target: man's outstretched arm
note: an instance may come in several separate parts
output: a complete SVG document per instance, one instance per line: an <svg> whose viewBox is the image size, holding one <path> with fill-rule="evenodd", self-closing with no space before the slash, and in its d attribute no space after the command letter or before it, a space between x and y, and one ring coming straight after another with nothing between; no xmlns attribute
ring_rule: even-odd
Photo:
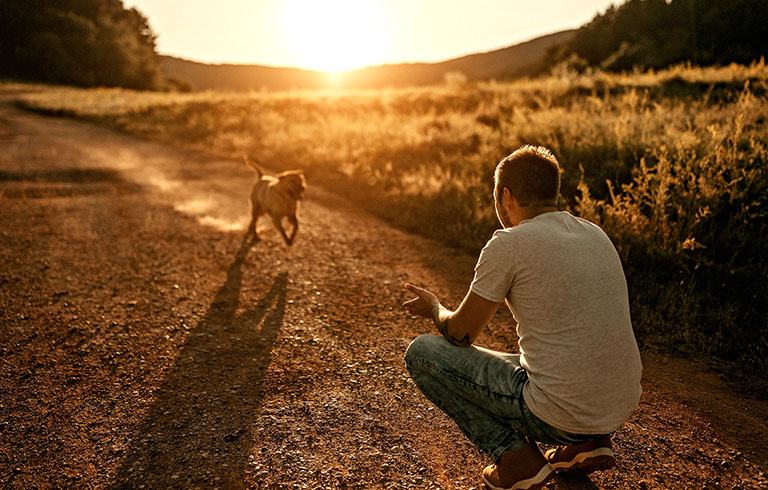
<svg viewBox="0 0 768 490"><path fill-rule="evenodd" d="M411 314L432 319L439 333L451 343L455 345L465 347L471 345L477 338L482 330L492 319L500 304L485 299L472 292L468 291L460 306L453 312L441 305L436 296L428 290L417 287L411 284L406 284L405 288L418 296L404 303L404 307Z"/></svg>

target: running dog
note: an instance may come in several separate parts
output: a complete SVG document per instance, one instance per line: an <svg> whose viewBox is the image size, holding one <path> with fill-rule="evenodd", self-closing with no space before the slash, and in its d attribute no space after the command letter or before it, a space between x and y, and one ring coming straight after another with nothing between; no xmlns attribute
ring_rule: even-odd
<svg viewBox="0 0 768 490"><path fill-rule="evenodd" d="M270 216L274 225L280 233L288 246L292 245L298 230L298 221L297 217L298 201L302 199L306 186L305 178L302 170L288 170L272 176L266 174L265 170L258 164L250 159L247 155L243 155L243 160L245 164L256 172L257 176L252 188L250 198L251 202L252 218L248 227L248 234L253 234L258 240L258 235L256 231L256 224L258 217L265 213ZM282 225L282 218L286 218L294 227L289 237Z"/></svg>

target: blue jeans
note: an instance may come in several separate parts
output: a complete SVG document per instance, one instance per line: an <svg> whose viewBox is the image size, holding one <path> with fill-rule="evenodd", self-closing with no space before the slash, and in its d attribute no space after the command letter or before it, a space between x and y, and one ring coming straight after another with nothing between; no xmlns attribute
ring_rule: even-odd
<svg viewBox="0 0 768 490"><path fill-rule="evenodd" d="M502 452L520 449L530 441L538 441L550 444L571 445L592 440L601 436L572 434L558 429L541 420L530 411L523 398L522 391L528 379L527 372L520 366L520 355L498 352L474 346L458 347L451 344L441 336L426 334L418 337L409 345L405 355L406 365L412 379L426 397L453 419L468 438L481 450L497 461Z"/></svg>

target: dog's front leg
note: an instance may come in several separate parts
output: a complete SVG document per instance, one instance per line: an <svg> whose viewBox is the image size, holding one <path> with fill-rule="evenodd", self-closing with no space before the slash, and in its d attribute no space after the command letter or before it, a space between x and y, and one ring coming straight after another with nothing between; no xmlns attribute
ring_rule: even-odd
<svg viewBox="0 0 768 490"><path fill-rule="evenodd" d="M272 218L275 228L278 229L287 245L292 245L293 241L293 237L289 238L284 229L282 225L281 218L272 217L274 218Z"/></svg>
<svg viewBox="0 0 768 490"><path fill-rule="evenodd" d="M254 242L259 240L258 234L256 232L256 220L252 219L248 225L246 229L246 238L250 237L252 234L254 238Z"/></svg>
<svg viewBox="0 0 768 490"><path fill-rule="evenodd" d="M293 229L291 233L290 238L292 244L294 240L298 230L298 221L296 215L292 215L288 217L289 222L293 225Z"/></svg>
<svg viewBox="0 0 768 490"><path fill-rule="evenodd" d="M251 205L252 217L247 229L247 236L253 234L255 240L260 240L256 229L258 219L262 211L260 206L256 200L253 197L251 200Z"/></svg>

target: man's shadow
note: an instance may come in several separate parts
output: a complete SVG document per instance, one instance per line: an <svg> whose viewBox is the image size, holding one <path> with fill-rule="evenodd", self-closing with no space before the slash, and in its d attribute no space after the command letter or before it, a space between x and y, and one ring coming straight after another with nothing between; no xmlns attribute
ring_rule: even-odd
<svg viewBox="0 0 768 490"><path fill-rule="evenodd" d="M554 490L596 490L598 488L588 475L558 475L555 478L548 486Z"/></svg>
<svg viewBox="0 0 768 490"><path fill-rule="evenodd" d="M242 281L241 266L253 243L246 235L228 271L226 279L199 325L192 331L176 362L155 394L155 399L127 450L110 488L242 488L246 461L253 442L251 434L264 396L262 384L270 362L272 348L282 324L285 312L287 273L283 272L272 279L271 288L254 307L236 316Z"/></svg>

